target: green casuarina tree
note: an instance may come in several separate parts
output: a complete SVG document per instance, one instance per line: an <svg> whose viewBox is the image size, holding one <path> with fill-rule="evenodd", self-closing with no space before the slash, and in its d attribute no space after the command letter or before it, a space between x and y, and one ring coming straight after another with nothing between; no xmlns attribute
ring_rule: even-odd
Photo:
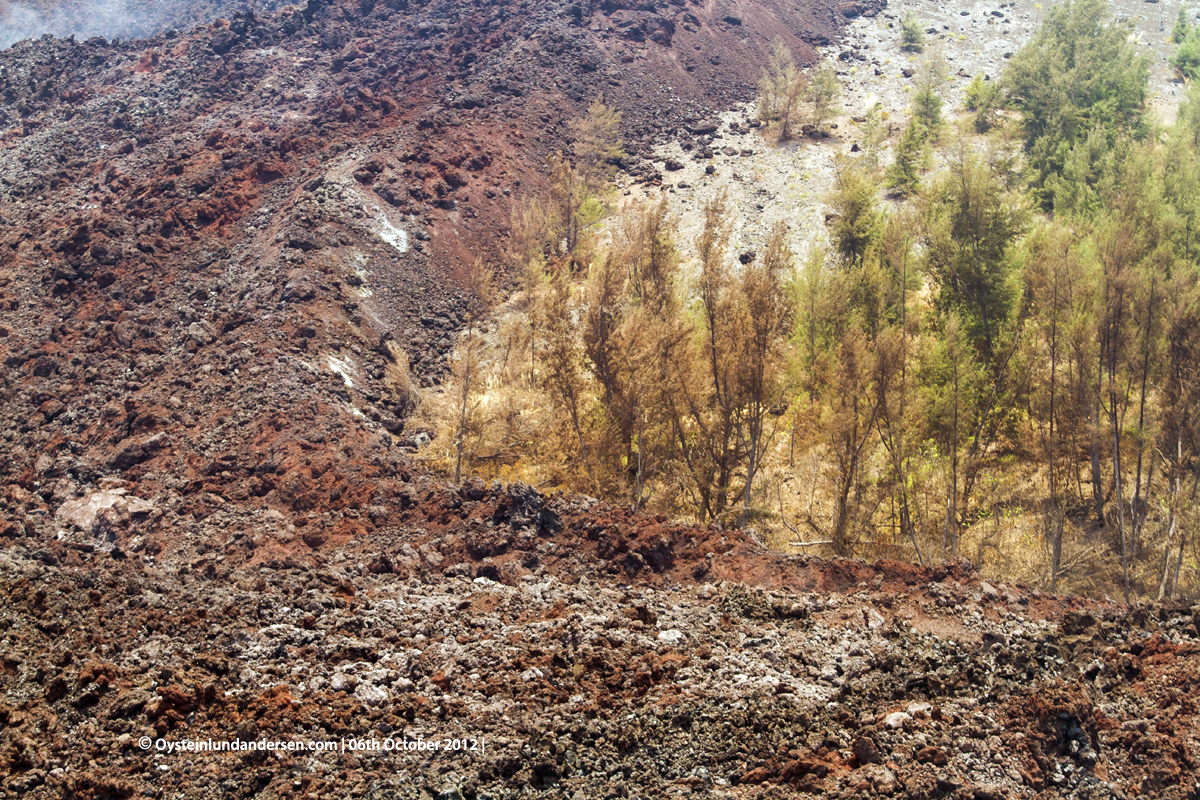
<svg viewBox="0 0 1200 800"><path fill-rule="evenodd" d="M832 286L831 272L827 267L828 255L824 247L813 247L798 274L794 338L801 375L800 387L809 400L810 410L815 411L826 395L831 382L829 356L832 346L830 339L837 334L831 328L826 310L837 288Z"/></svg>
<svg viewBox="0 0 1200 800"><path fill-rule="evenodd" d="M1165 196L1178 218L1178 223L1173 232L1177 253L1187 263L1195 264L1200 256L1200 246L1197 241L1200 236L1200 81L1191 87L1188 100L1181 108L1176 125L1172 128L1164 155L1163 188Z"/></svg>
<svg viewBox="0 0 1200 800"><path fill-rule="evenodd" d="M1028 345L1038 352L1028 361L1040 370L1029 396L1031 420L1038 423L1039 440L1048 478L1048 496L1043 508L1043 535L1050 551L1049 583L1052 591L1057 589L1062 556L1063 531L1066 517L1064 489L1066 470L1062 420L1067 392L1068 347L1067 322L1071 308L1072 294L1082 280L1072 233L1063 226L1051 223L1035 229L1026 240L1025 245L1030 254L1026 260L1025 281L1035 335L1029 338Z"/></svg>
<svg viewBox="0 0 1200 800"><path fill-rule="evenodd" d="M912 12L908 12L901 22L901 49L915 53L921 52L924 48L924 34L921 23Z"/></svg>
<svg viewBox="0 0 1200 800"><path fill-rule="evenodd" d="M839 186L829 198L838 215L831 225L831 237L839 258L827 275L820 275L820 261L814 261L803 277L796 340L806 368L805 387L821 406L819 422L827 453L826 468L833 493L828 526L820 529L840 555L848 555L864 535L872 533L875 512L890 495L900 494L903 535L917 547L909 481L913 444L920 438L915 429L900 430L914 421L911 404L898 394L908 379L909 335L905 313L910 276L915 272L909 262L912 240L899 225L906 221L909 232L915 228L911 220L886 220L876 207L873 186L854 163L839 163ZM891 474L880 478L875 463L882 443Z"/></svg>
<svg viewBox="0 0 1200 800"><path fill-rule="evenodd" d="M1103 126L1098 125L1066 151L1061 171L1048 176L1045 181L1046 195L1051 198L1055 214L1089 219L1095 216L1102 208L1106 184L1111 185L1122 160L1129 151L1132 141L1123 135L1113 143Z"/></svg>
<svg viewBox="0 0 1200 800"><path fill-rule="evenodd" d="M881 270L888 284L884 297L886 322L875 339L876 361L875 389L879 397L876 429L887 460L887 473L884 479L890 488L892 512L901 539L910 541L920 562L926 563L917 534L924 528L924 516L917 498L921 483L915 463L926 434L922 420L924 412L916 396L918 387L913 362L918 351L921 316L918 305L910 308L910 298L915 298L920 287L913 250L917 228L910 209L903 209L887 218L883 224L878 251Z"/></svg>
<svg viewBox="0 0 1200 800"><path fill-rule="evenodd" d="M878 235L881 216L877 208L876 185L857 163L839 154L835 159L835 188L827 200L835 215L830 232L835 250L844 261L861 264L868 248Z"/></svg>
<svg viewBox="0 0 1200 800"><path fill-rule="evenodd" d="M862 159L865 169L869 172L874 172L879 168L881 151L887 136L882 113L882 103L876 102L866 113L861 127L862 137Z"/></svg>
<svg viewBox="0 0 1200 800"><path fill-rule="evenodd" d="M977 154L961 140L951 154L948 171L932 186L924 204L925 270L934 283L937 303L942 310L959 312L966 330L983 361L991 364L997 355L997 345L1015 311L1020 292L1012 246L1023 231L1028 215L1021 199L1007 188L1006 166L1002 153Z"/></svg>
<svg viewBox="0 0 1200 800"><path fill-rule="evenodd" d="M1021 379L1014 367L1022 321L1020 273L1015 243L1026 225L1027 213L1021 198L1008 189L1010 161L1002 152L975 153L961 140L951 152L948 168L923 199L924 271L931 281L945 343L933 385L940 387L929 404L933 426L941 431L941 449L948 463L945 544L953 553L985 455L1012 417Z"/></svg>
<svg viewBox="0 0 1200 800"><path fill-rule="evenodd" d="M839 555L849 555L870 523L872 482L869 467L879 443L874 431L880 408L880 393L875 389L876 357L873 339L863 320L873 310L862 307L865 293L861 290L867 268L855 262L839 259L835 267L818 276L824 262L814 258L806 272L801 298L802 318L799 340L811 366L807 385L814 394L819 415L818 423L827 453L823 461L833 494L827 525L818 528Z"/></svg>
<svg viewBox="0 0 1200 800"><path fill-rule="evenodd" d="M1124 497L1124 448L1126 384L1124 372L1133 334L1133 290L1136 253L1129 221L1110 220L1097 235L1097 258L1099 269L1099 370L1102 377L1099 386L1098 405L1106 419L1111 450L1117 530L1125 597L1128 603L1130 594L1129 525Z"/></svg>
<svg viewBox="0 0 1200 800"><path fill-rule="evenodd" d="M1099 125L1112 143L1120 131L1139 137L1145 133L1144 115L1147 95L1148 61L1131 42L1129 26L1112 22L1105 0L1072 0L1053 7L1035 36L1011 61L1002 80L1010 105L1022 114L1030 183L1047 209L1053 206L1053 192L1046 186L1049 176L1061 173L1071 148Z"/></svg>
<svg viewBox="0 0 1200 800"><path fill-rule="evenodd" d="M1180 15L1173 32L1173 39L1177 45L1177 49L1170 59L1170 64L1181 71L1188 78L1193 81L1200 79L1200 26L1193 26L1188 23L1181 6Z"/></svg>
<svg viewBox="0 0 1200 800"><path fill-rule="evenodd" d="M992 128L995 123L997 107L1000 99L998 82L986 80L984 75L978 73L966 89L964 104L968 110L975 112L974 126L977 133L985 133Z"/></svg>
<svg viewBox="0 0 1200 800"><path fill-rule="evenodd" d="M964 482L964 461L971 437L972 418L983 403L987 383L986 371L980 363L956 311L951 311L941 316L938 335L921 354L920 405L927 417L925 424L945 470L946 487L941 542L941 558L957 557L962 512L959 495Z"/></svg>
<svg viewBox="0 0 1200 800"><path fill-rule="evenodd" d="M807 79L796 67L791 50L781 41L777 40L773 46L767 67L763 72L759 83L760 91L758 110L759 119L766 123L770 129L774 130L780 142L788 141L792 136L792 130L797 124L802 99L807 89Z"/></svg>
<svg viewBox="0 0 1200 800"><path fill-rule="evenodd" d="M936 139L943 123L942 112L943 103L941 94L946 82L948 71L948 65L939 48L926 56L919 65L916 72L915 92L911 109L913 119L919 121L929 139Z"/></svg>
<svg viewBox="0 0 1200 800"><path fill-rule="evenodd" d="M888 464L883 481L890 491L893 510L891 515L897 526L901 539L911 543L920 562L926 562L917 533L924 528L923 515L918 501L919 485L914 466L925 432L922 422L922 408L914 396L917 387L915 371L910 368L915 349L909 325L903 322L883 328L874 342L875 360L874 388L877 398L876 430Z"/></svg>
<svg viewBox="0 0 1200 800"><path fill-rule="evenodd" d="M1168 484L1166 532L1158 591L1158 599L1175 594L1187 542L1187 515L1190 507L1193 526L1196 521L1195 506L1200 478L1200 276L1194 269L1181 269L1176 272L1166 299L1166 374L1162 397L1164 417L1159 440L1159 450L1163 453L1165 474Z"/></svg>
<svg viewBox="0 0 1200 800"><path fill-rule="evenodd" d="M926 131L919 121L914 117L905 128L898 141L895 159L885 172L885 185L898 197L907 197L916 193L920 182L920 175L925 156L927 137Z"/></svg>
<svg viewBox="0 0 1200 800"><path fill-rule="evenodd" d="M824 133L825 125L837 111L837 100L841 92L841 86L837 78L836 71L832 64L826 63L817 69L809 79L807 91L807 98L812 111L811 122L814 133L819 135Z"/></svg>
<svg viewBox="0 0 1200 800"><path fill-rule="evenodd" d="M1177 45L1182 44L1191 32L1193 27L1189 20L1185 4L1181 3L1177 16L1177 18L1172 30L1172 41Z"/></svg>
<svg viewBox="0 0 1200 800"><path fill-rule="evenodd" d="M943 124L941 91L946 77L946 62L938 50L923 59L917 73L916 92L910 109L911 117L897 144L895 159L885 173L885 184L896 196L905 197L915 194L918 188L920 172L928 159L929 144L937 140L939 131Z"/></svg>

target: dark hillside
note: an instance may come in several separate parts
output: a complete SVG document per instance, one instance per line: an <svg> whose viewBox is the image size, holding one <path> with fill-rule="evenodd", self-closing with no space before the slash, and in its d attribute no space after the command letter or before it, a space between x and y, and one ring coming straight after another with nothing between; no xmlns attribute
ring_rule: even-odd
<svg viewBox="0 0 1200 800"><path fill-rule="evenodd" d="M750 97L768 42L782 34L802 53L835 32L836 10L793 3L681 5L532 3L311 3L272 15L244 13L178 34L113 44L100 39L24 41L0 54L0 288L5 438L0 480L14 494L7 525L45 535L32 511L51 499L57 481L68 496L107 479L124 480L137 495L179 494L189 510L206 495L296 512L345 507L351 483L391 473L396 456L387 431L402 433L406 404L403 381L384 379L405 353L419 382L438 376L464 307L455 278L477 256L497 260L514 194L541 181L541 159L564 142L565 122L601 92L625 111L626 148L636 155L658 137L704 135L708 111Z"/></svg>

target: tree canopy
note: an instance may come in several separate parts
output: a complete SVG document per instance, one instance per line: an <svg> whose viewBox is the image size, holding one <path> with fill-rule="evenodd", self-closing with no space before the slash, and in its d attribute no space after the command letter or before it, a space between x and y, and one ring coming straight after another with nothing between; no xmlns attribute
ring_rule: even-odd
<svg viewBox="0 0 1200 800"><path fill-rule="evenodd" d="M1023 114L1025 146L1031 184L1045 208L1053 208L1054 192L1046 186L1050 176L1061 174L1073 148L1087 140L1094 129L1102 131L1110 147L1120 134L1140 138L1145 134L1144 116L1147 93L1148 61L1129 40L1129 27L1111 20L1105 0L1070 0L1053 8L1035 37L1013 58L1003 77L1010 105Z"/></svg>

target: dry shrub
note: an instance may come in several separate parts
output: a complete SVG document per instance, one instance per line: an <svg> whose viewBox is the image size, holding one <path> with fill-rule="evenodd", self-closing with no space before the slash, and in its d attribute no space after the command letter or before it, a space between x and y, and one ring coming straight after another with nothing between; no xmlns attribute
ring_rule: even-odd
<svg viewBox="0 0 1200 800"><path fill-rule="evenodd" d="M406 351L393 341L388 341L386 345L389 361L385 366L384 384L390 393L396 408L397 416L405 417L415 410L421 403L420 392L411 374L409 357Z"/></svg>

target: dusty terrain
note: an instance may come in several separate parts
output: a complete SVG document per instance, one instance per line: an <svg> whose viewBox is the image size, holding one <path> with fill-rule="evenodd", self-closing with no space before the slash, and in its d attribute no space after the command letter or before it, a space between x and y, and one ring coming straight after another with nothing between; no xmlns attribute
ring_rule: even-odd
<svg viewBox="0 0 1200 800"><path fill-rule="evenodd" d="M678 221L680 248L690 255L703 221L702 206L718 193L725 192L736 213L731 246L740 253L761 246L776 221L785 221L793 232L792 247L802 261L814 243L828 241L823 220L831 210L825 201L835 184L835 157L856 158L864 142L862 123L871 107L878 106L887 135L880 161L885 164L892 158L889 149L906 123L923 61L944 58L946 73L941 89L945 116L952 120L964 116L963 100L966 87L977 74L998 81L1008 59L1033 37L1052 3L892 0L884 10L850 19L841 38L817 49L818 58L835 66L841 91L831 126L823 137L800 136L780 146L756 126L757 107L752 101L719 113L718 124L704 141L666 141L653 148L651 159L663 179L655 185L634 178L620 181L625 197L634 202L666 196ZM1136 2L1113 3L1115 15L1131 26L1133 36L1150 60L1150 100L1162 121L1172 121L1185 90L1178 72L1167 63L1174 46L1168 40L1180 4ZM922 24L925 48L920 52L904 52L900 46L901 22L910 13ZM880 202L889 202L881 186Z"/></svg>
<svg viewBox="0 0 1200 800"><path fill-rule="evenodd" d="M933 570L777 556L741 534L684 528L578 498L545 497L523 485L446 487L419 472L405 425L415 387L437 382L465 307L456 279L477 254L499 263L511 198L539 184L544 156L565 142L565 122L601 92L624 111L628 182L669 180L648 156L671 140L706 147L718 113L749 100L770 40L782 36L808 64L850 18L877 19L882 4L765 2L312 2L131 41L38 39L0 52L0 589L7 597L0 615L0 786L11 797L631 797L697 794L947 797L1189 797L1195 795L1197 614L1183 606L1130 611L982 583L966 564ZM155 742L467 738L485 747L468 753L165 753Z"/></svg>

